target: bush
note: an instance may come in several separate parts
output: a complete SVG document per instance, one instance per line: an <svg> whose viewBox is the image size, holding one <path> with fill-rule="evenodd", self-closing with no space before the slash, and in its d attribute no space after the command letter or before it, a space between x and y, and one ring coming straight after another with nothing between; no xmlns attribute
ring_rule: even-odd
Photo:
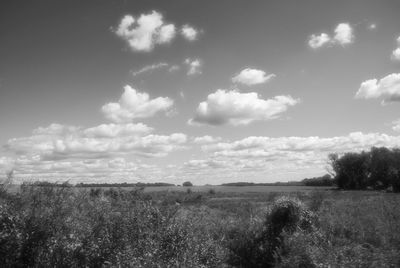
<svg viewBox="0 0 400 268"><path fill-rule="evenodd" d="M190 187L194 185L189 181L187 181L182 184L182 185L186 187Z"/></svg>
<svg viewBox="0 0 400 268"><path fill-rule="evenodd" d="M279 251L282 246L283 234L293 234L297 229L311 231L315 220L312 213L306 209L299 200L282 197L273 204L270 212L266 215L265 220L261 222L249 223L233 229L229 234L230 242L228 243L229 253L227 263L237 267L275 267L280 261Z"/></svg>

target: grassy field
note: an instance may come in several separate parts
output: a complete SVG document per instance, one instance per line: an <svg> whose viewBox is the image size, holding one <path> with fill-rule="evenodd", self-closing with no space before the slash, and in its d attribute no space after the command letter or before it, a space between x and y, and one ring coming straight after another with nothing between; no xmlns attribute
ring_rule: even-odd
<svg viewBox="0 0 400 268"><path fill-rule="evenodd" d="M338 191L319 188L285 186L243 187L217 187L213 186L165 188L149 189L90 189L39 187L28 186L13 193L1 192L0 203L0 243L1 267L203 267L400 267L400 209L400 195L373 191Z"/></svg>

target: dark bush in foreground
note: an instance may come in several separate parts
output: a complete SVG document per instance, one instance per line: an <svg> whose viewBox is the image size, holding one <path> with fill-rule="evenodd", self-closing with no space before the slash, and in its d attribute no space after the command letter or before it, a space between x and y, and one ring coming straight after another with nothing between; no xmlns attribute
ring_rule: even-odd
<svg viewBox="0 0 400 268"><path fill-rule="evenodd" d="M230 232L229 236L231 240L228 245L229 250L229 254L227 262L231 265L238 267L275 267L280 261L279 251L282 246L282 239L284 234L291 234L298 230L312 231L314 218L311 212L307 210L299 200L284 197L277 200L274 204L271 210L263 221L261 221L234 229Z"/></svg>

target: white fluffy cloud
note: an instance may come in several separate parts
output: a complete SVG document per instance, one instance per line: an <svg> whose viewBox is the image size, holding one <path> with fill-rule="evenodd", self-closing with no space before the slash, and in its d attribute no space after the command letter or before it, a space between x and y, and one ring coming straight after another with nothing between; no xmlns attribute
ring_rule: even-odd
<svg viewBox="0 0 400 268"><path fill-rule="evenodd" d="M338 44L343 46L346 45L353 43L354 41L353 29L349 23L341 23L336 26L336 27L334 31L334 35L332 38L329 34L325 33L322 33L318 35L316 34L312 34L309 39L308 44L311 48L316 49L326 46L329 46Z"/></svg>
<svg viewBox="0 0 400 268"><path fill-rule="evenodd" d="M286 111L291 106L296 105L299 101L294 99L290 96L277 96L271 99L266 100L259 98L258 94L254 92L248 93L241 93L237 91L227 91L219 89L214 93L208 95L207 100L199 104L194 118L189 121L190 124L198 124L221 125L228 124L237 126L238 125L246 125L254 121L261 120L268 120L277 118L282 113Z"/></svg>
<svg viewBox="0 0 400 268"><path fill-rule="evenodd" d="M335 33L334 40L338 43L342 45L344 45L352 43L354 39L352 27L347 23L342 23L338 24L334 31Z"/></svg>
<svg viewBox="0 0 400 268"><path fill-rule="evenodd" d="M231 79L235 83L239 83L244 84L249 86L259 84L265 83L270 80L276 76L275 74L269 74L267 75L265 71L260 70L256 69L255 69L248 68L244 69L238 74Z"/></svg>
<svg viewBox="0 0 400 268"><path fill-rule="evenodd" d="M200 59L194 59L188 58L183 62L187 65L188 69L187 74L188 76L197 75L202 73L202 71L201 69L203 64L202 63Z"/></svg>
<svg viewBox="0 0 400 268"><path fill-rule="evenodd" d="M360 98L369 99L381 98L383 99L382 103L393 102L400 101L400 73L397 74L393 73L379 80L377 79L371 79L363 82L360 87L355 96L357 98L362 99Z"/></svg>
<svg viewBox="0 0 400 268"><path fill-rule="evenodd" d="M139 161L127 161L126 159L119 157L111 159L96 159L74 160L42 160L36 157L20 156L14 159L8 157L7 162L11 163L11 169L14 170L15 177L13 183L19 183L26 180L30 181L43 180L55 182L60 182L67 181L70 183L97 183L130 182L155 182L163 179L157 174L161 174L161 170L153 166L144 164ZM0 172L0 178L5 177ZM2 169L0 157L0 171Z"/></svg>
<svg viewBox="0 0 400 268"><path fill-rule="evenodd" d="M102 111L106 118L116 123L126 123L131 121L137 118L144 118L151 117L158 113L163 111L165 112L169 110L173 105L173 100L167 97L158 97L151 100L148 94L144 92L142 93L137 91L133 88L128 85L124 87L124 92L118 102L119 103L110 103L106 104L102 107Z"/></svg>
<svg viewBox="0 0 400 268"><path fill-rule="evenodd" d="M381 146L394 147L399 146L400 136L390 136L385 134L375 133L371 133L365 134L361 132L353 132L346 136L341 136L326 138L322 138L317 136L305 137L282 137L274 138L259 136L253 136L240 140L229 143L220 143L209 145L204 145L203 148L206 151L215 153L217 155L233 157L261 157L272 156L276 158L282 156L287 157L287 153L293 154L310 152L308 153L329 152L327 153L367 150L374 146Z"/></svg>
<svg viewBox="0 0 400 268"><path fill-rule="evenodd" d="M158 135L136 136L128 136L111 139L92 138L82 137L78 138L74 137L68 137L64 139L59 139L54 142L54 146L51 155L45 157L56 158L78 158L82 157L87 158L94 158L110 156L117 154L133 154L148 157L162 157L175 150L181 149L183 144L186 143L187 137L181 133L174 133L170 135Z"/></svg>
<svg viewBox="0 0 400 268"><path fill-rule="evenodd" d="M194 143L199 144L204 144L215 143L221 140L223 138L219 137L215 137L208 135L204 135L206 136L199 137L195 137L193 140Z"/></svg>
<svg viewBox="0 0 400 268"><path fill-rule="evenodd" d="M125 15L121 20L118 26L115 30L115 34L127 42L130 48L135 51L146 52L152 51L157 44L166 44L171 42L175 38L177 30L175 25L171 23L167 24L165 22L162 14L154 10L147 14L142 14L136 18L131 15ZM180 31L181 35L188 41L195 41L198 37L199 31L192 26L184 25Z"/></svg>
<svg viewBox="0 0 400 268"><path fill-rule="evenodd" d="M64 126L57 124L53 124L45 128L39 128L33 131L33 135L28 137L16 138L10 139L5 146L8 152L28 156L38 155L42 159L50 160L61 159L84 159L105 158L117 155L127 155L132 154L153 157L165 156L170 152L181 148L186 143L187 139L186 135L181 133L174 133L170 135L161 135L149 134L153 129L141 123L135 124L130 123L128 124L103 124L98 126L85 129L77 127Z"/></svg>
<svg viewBox="0 0 400 268"><path fill-rule="evenodd" d="M181 31L182 36L189 41L195 41L198 37L198 35L199 31L195 29L195 28L191 26L186 24L187 25L182 26Z"/></svg>
<svg viewBox="0 0 400 268"><path fill-rule="evenodd" d="M400 119L393 121L392 124L392 129L395 131L400 132Z"/></svg>
<svg viewBox="0 0 400 268"><path fill-rule="evenodd" d="M242 181L271 181L301 179L312 176L319 176L327 172L326 170L329 166L327 160L330 153L341 153L368 150L374 146L379 147L383 146L391 148L400 146L400 136L394 136L378 133L368 133L354 132L347 135L332 137L320 137L316 136L304 137L279 137L275 138L262 136L251 136L240 140L229 142L228 141L202 145L202 150L205 155L203 159L196 159L187 161L182 168L182 174L186 174L190 178L195 178L204 183ZM211 180L206 179L211 176Z"/></svg>
<svg viewBox="0 0 400 268"><path fill-rule="evenodd" d="M321 47L325 45L328 45L331 41L331 39L329 35L325 33L321 33L320 35L313 34L311 35L309 40L308 43L311 48L316 49Z"/></svg>
<svg viewBox="0 0 400 268"><path fill-rule="evenodd" d="M132 124L134 123L129 123L125 124L102 124L98 126L85 129L83 132L86 136L90 137L101 138L107 138L127 136L132 136L147 134L153 131L153 128L149 127L142 123Z"/></svg>
<svg viewBox="0 0 400 268"><path fill-rule="evenodd" d="M397 41L397 48L394 50L393 51L391 57L391 59L396 61L400 61L400 36L399 36L396 41Z"/></svg>
<svg viewBox="0 0 400 268"><path fill-rule="evenodd" d="M134 18L133 16L129 15L124 16L115 32L118 36L127 41L129 45L133 50L137 51L141 51L148 52L152 50L156 44L162 44L170 42L174 38L176 34L175 26L172 24L165 24L163 19L163 15L153 10L150 14L143 14L138 18Z"/></svg>

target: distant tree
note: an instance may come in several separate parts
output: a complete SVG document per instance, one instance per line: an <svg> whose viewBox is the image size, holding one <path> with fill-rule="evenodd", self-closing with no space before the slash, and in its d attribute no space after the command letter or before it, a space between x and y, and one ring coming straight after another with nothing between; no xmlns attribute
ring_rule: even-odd
<svg viewBox="0 0 400 268"><path fill-rule="evenodd" d="M333 186L335 182L333 178L328 174L325 175L320 177L308 178L302 180L302 183L306 186Z"/></svg>
<svg viewBox="0 0 400 268"><path fill-rule="evenodd" d="M182 185L186 187L190 187L194 185L189 181L187 181L182 184Z"/></svg>

